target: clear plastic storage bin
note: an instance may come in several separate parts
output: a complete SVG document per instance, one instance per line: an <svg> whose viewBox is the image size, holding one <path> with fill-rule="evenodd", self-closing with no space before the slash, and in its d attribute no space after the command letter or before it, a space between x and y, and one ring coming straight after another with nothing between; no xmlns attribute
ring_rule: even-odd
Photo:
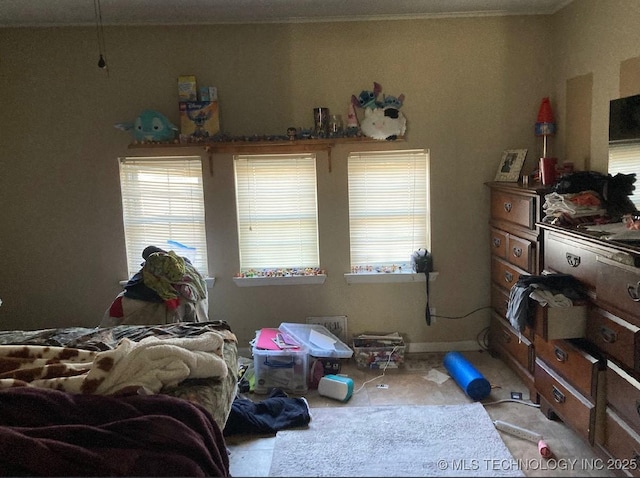
<svg viewBox="0 0 640 478"><path fill-rule="evenodd" d="M297 350L268 350L253 348L255 383L254 392L260 394L267 394L273 388L279 388L289 393L298 394L305 393L308 389L307 379L309 366L308 361L308 351L306 347L302 346Z"/></svg>

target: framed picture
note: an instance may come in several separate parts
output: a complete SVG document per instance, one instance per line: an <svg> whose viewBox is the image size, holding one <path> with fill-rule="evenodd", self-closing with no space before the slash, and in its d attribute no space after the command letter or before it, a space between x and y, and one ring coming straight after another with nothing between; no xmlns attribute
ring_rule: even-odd
<svg viewBox="0 0 640 478"><path fill-rule="evenodd" d="M513 149L509 150L504 150L495 179L495 181L510 182L517 182L527 154L527 149Z"/></svg>

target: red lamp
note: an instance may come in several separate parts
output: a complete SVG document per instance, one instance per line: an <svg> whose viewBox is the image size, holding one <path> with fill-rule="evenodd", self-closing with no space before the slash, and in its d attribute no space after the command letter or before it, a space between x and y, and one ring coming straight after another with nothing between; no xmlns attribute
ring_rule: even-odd
<svg viewBox="0 0 640 478"><path fill-rule="evenodd" d="M540 160L540 174L543 184L552 184L555 180L555 170L557 158L547 158L547 136L555 135L556 129L553 114L550 103L549 98L545 96L542 100L535 125L535 136L543 136L543 154Z"/></svg>
<svg viewBox="0 0 640 478"><path fill-rule="evenodd" d="M547 157L547 136L554 135L556 130L553 114L551 107L549 98L545 96L542 100L539 110L535 127L535 136L543 136L543 157Z"/></svg>

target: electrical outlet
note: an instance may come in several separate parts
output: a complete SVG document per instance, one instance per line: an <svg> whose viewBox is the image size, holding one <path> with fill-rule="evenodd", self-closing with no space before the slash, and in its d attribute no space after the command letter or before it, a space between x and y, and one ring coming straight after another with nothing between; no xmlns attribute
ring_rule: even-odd
<svg viewBox="0 0 640 478"><path fill-rule="evenodd" d="M434 307L430 307L429 310L430 310L431 320L431 324L434 324L436 321L436 308Z"/></svg>

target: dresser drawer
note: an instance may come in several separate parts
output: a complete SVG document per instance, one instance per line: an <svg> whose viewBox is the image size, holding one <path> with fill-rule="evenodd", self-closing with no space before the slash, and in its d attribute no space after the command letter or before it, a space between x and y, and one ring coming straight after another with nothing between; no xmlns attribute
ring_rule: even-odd
<svg viewBox="0 0 640 478"><path fill-rule="evenodd" d="M535 340L535 351L536 357L541 359L555 371L569 382L581 393L595 399L597 386L598 375L603 366L602 361L566 340L552 340L548 341L540 339Z"/></svg>
<svg viewBox="0 0 640 478"><path fill-rule="evenodd" d="M534 375L535 385L539 393L550 405L559 417L592 444L594 443L595 425L595 405L564 380L540 359L536 358Z"/></svg>
<svg viewBox="0 0 640 478"><path fill-rule="evenodd" d="M509 323L506 317L509 299L509 291L508 291L493 284L491 286L491 304L495 311L500 317L505 324ZM534 334L533 330L527 323L523 332L521 333L531 341L533 342Z"/></svg>
<svg viewBox="0 0 640 478"><path fill-rule="evenodd" d="M610 313L599 308L594 307L589 310L589 317L587 321L587 339L606 354L622 364L623 366L638 372L640 371L639 362L640 351L639 346L639 337L640 329L626 321Z"/></svg>
<svg viewBox="0 0 640 478"><path fill-rule="evenodd" d="M522 226L528 229L535 229L535 197L520 196L516 194L512 194L502 191L497 191L493 190L491 200L491 216L496 219L503 220Z"/></svg>
<svg viewBox="0 0 640 478"><path fill-rule="evenodd" d="M499 286L508 290L510 290L518 280L521 274L526 274L526 272L521 270L514 266L494 256L492 257L491 276L494 283Z"/></svg>
<svg viewBox="0 0 640 478"><path fill-rule="evenodd" d="M596 284L596 294L597 300L609 304L634 317L640 317L640 269L632 266L622 264L607 258L598 256L598 262Z"/></svg>
<svg viewBox="0 0 640 478"><path fill-rule="evenodd" d="M531 341L525 336L519 334L502 318L493 313L490 328L489 340L491 348L499 348L507 352L524 368L529 371L532 371L532 367L533 347Z"/></svg>
<svg viewBox="0 0 640 478"><path fill-rule="evenodd" d="M495 284L491 284L491 304L495 311L503 317L506 317L508 307L509 299L509 291L506 290L499 287Z"/></svg>
<svg viewBox="0 0 640 478"><path fill-rule="evenodd" d="M543 306L539 303L535 303L534 312L534 326L536 334L545 340L565 339L576 338L583 338L586 334L586 326L588 311L588 306L582 302L575 302L573 306L567 307L555 307Z"/></svg>
<svg viewBox="0 0 640 478"><path fill-rule="evenodd" d="M544 267L558 273L569 274L573 276L591 288L595 288L596 284L597 266L597 255L595 250L586 249L575 241L570 241L556 234L545 230L544 243Z"/></svg>
<svg viewBox="0 0 640 478"><path fill-rule="evenodd" d="M604 447L614 460L607 461L607 465L612 469L624 471L626 475L631 476L640 477L640 436L631 429L627 425L615 412L607 407L605 417L605 440Z"/></svg>
<svg viewBox="0 0 640 478"><path fill-rule="evenodd" d="M527 240L519 238L509 233L508 239L507 258L506 256L507 261L528 272L533 272L533 266L534 248L531 242Z"/></svg>
<svg viewBox="0 0 640 478"><path fill-rule="evenodd" d="M490 237L491 253L494 255L503 259L507 259L507 252L508 234L505 232L497 229L491 228L490 233Z"/></svg>
<svg viewBox="0 0 640 478"><path fill-rule="evenodd" d="M640 383L613 363L609 362L607 365L606 379L607 387L607 401L609 406L615 409L618 414L638 433L640 433Z"/></svg>

